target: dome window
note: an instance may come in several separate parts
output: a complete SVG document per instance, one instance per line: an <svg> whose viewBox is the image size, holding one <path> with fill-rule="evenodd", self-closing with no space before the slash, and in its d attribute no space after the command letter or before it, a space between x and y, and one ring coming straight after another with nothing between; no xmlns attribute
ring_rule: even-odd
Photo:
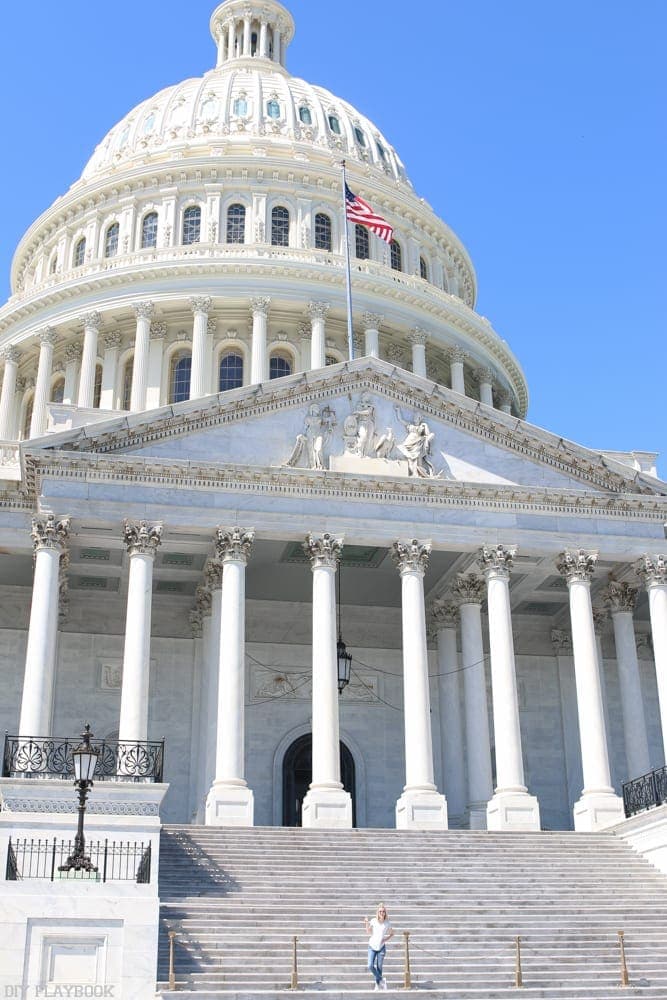
<svg viewBox="0 0 667 1000"><path fill-rule="evenodd" d="M177 403L189 399L190 391L191 369L191 355L189 351L179 351L174 354L171 362L169 400L170 403Z"/></svg>
<svg viewBox="0 0 667 1000"><path fill-rule="evenodd" d="M243 359L238 353L227 353L221 358L219 368L219 379L218 388L220 392L241 387L243 384Z"/></svg>
<svg viewBox="0 0 667 1000"><path fill-rule="evenodd" d="M57 254L55 252L50 260L49 269L49 275L52 275L56 273L58 262Z"/></svg>
<svg viewBox="0 0 667 1000"><path fill-rule="evenodd" d="M424 257L420 255L419 263L420 277L428 282L429 277L428 270L428 266Z"/></svg>
<svg viewBox="0 0 667 1000"><path fill-rule="evenodd" d="M331 252L332 248L332 225L330 217L324 213L317 213L315 216L315 248Z"/></svg>
<svg viewBox="0 0 667 1000"><path fill-rule="evenodd" d="M289 246L289 236L290 220L289 211L284 207L278 206L272 209L271 218L271 245L285 247Z"/></svg>
<svg viewBox="0 0 667 1000"><path fill-rule="evenodd" d="M358 259L370 259L370 247L369 232L367 228L359 224L355 224L355 254Z"/></svg>
<svg viewBox="0 0 667 1000"><path fill-rule="evenodd" d="M258 49L258 36L256 31L253 31L251 35L251 56L256 56Z"/></svg>
<svg viewBox="0 0 667 1000"><path fill-rule="evenodd" d="M246 208L241 204L233 204L228 208L226 234L227 243L234 244L243 244L245 241L245 226Z"/></svg>
<svg viewBox="0 0 667 1000"><path fill-rule="evenodd" d="M233 112L235 116L243 117L248 114L248 105L247 100L243 97L238 97L233 103Z"/></svg>
<svg viewBox="0 0 667 1000"><path fill-rule="evenodd" d="M141 249L151 248L155 248L157 245L158 217L157 212L151 211L145 215L142 222L141 245Z"/></svg>
<svg viewBox="0 0 667 1000"><path fill-rule="evenodd" d="M129 138L130 130L130 126L128 123L123 130L120 136L118 144L118 149L122 149L127 143Z"/></svg>
<svg viewBox="0 0 667 1000"><path fill-rule="evenodd" d="M182 241L183 245L192 245L200 242L201 230L201 209L197 206L190 206L185 211L183 217L183 222Z"/></svg>
<svg viewBox="0 0 667 1000"><path fill-rule="evenodd" d="M82 267L85 261L86 245L86 241L85 237L81 237L75 245L73 256L73 267Z"/></svg>
<svg viewBox="0 0 667 1000"><path fill-rule="evenodd" d="M386 161L386 151L383 145L378 140L376 143L377 150L380 157L383 161Z"/></svg>
<svg viewBox="0 0 667 1000"><path fill-rule="evenodd" d="M357 143L363 148L367 147L365 135L359 126L355 126L354 133Z"/></svg>
<svg viewBox="0 0 667 1000"><path fill-rule="evenodd" d="M271 380L287 376L292 374L292 364L290 359L284 355L280 354L275 354L270 357L269 376Z"/></svg>
<svg viewBox="0 0 667 1000"><path fill-rule="evenodd" d="M334 115L328 115L328 121L331 132L337 135L341 135L341 128L339 119Z"/></svg>
<svg viewBox="0 0 667 1000"><path fill-rule="evenodd" d="M104 248L104 254L105 258L110 258L116 256L118 253L119 241L119 224L116 222L110 225L106 230Z"/></svg>
<svg viewBox="0 0 667 1000"><path fill-rule="evenodd" d="M398 271L403 271L402 262L402 250L400 245L396 240L392 240L390 245L391 261L391 269Z"/></svg>
<svg viewBox="0 0 667 1000"><path fill-rule="evenodd" d="M143 127L143 131L144 135L149 134L153 129L155 125L155 113L151 112L145 120Z"/></svg>
<svg viewBox="0 0 667 1000"><path fill-rule="evenodd" d="M211 122L217 118L219 109L218 101L216 100L214 96L209 96L203 103L201 107L201 115L204 121Z"/></svg>
<svg viewBox="0 0 667 1000"><path fill-rule="evenodd" d="M275 99L271 99L267 104L267 115L271 118L275 120L280 119L281 115L281 111L279 102Z"/></svg>
<svg viewBox="0 0 667 1000"><path fill-rule="evenodd" d="M308 126L312 125L312 115L309 106L302 105L299 109L299 116L300 120L303 124Z"/></svg>

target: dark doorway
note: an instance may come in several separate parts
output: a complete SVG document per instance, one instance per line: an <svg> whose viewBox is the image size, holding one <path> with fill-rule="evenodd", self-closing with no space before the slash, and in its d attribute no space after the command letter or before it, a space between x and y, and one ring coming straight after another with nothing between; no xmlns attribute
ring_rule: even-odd
<svg viewBox="0 0 667 1000"><path fill-rule="evenodd" d="M283 761L283 825L289 827L301 826L302 812L302 804L311 781L312 769L312 734L309 733L295 740L286 752ZM345 789L350 793L352 801L352 823L356 827L355 767L352 754L342 741L340 747L341 779Z"/></svg>

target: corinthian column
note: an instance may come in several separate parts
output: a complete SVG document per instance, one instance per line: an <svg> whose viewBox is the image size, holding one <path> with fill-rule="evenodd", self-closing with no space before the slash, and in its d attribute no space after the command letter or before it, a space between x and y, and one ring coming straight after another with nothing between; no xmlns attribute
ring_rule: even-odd
<svg viewBox="0 0 667 1000"><path fill-rule="evenodd" d="M657 683L665 761L667 761L667 556L660 554L644 555L635 566L635 570L648 593L650 619Z"/></svg>
<svg viewBox="0 0 667 1000"><path fill-rule="evenodd" d="M311 370L324 368L326 363L326 337L325 326L326 316L330 307L328 302L309 302L307 311L311 321Z"/></svg>
<svg viewBox="0 0 667 1000"><path fill-rule="evenodd" d="M650 768L650 761L633 619L638 588L610 579L604 595L605 603L610 610L614 632L621 702L626 760L626 780L638 777L648 772Z"/></svg>
<svg viewBox="0 0 667 1000"><path fill-rule="evenodd" d="M208 794L206 805L206 824L221 826L252 826L254 821L254 800L252 790L246 786L244 761L245 657L245 570L254 539L254 530L236 527L228 529L218 528L216 534L217 559L222 562L222 583L220 629L218 645L218 704L215 778Z"/></svg>
<svg viewBox="0 0 667 1000"><path fill-rule="evenodd" d="M487 807L487 828L498 830L540 830L539 804L536 798L528 794L524 781L524 774L510 603L509 578L516 550L516 546L506 547L499 544L495 546L483 546L479 553L478 563L486 578L487 591L493 711L496 759L496 790Z"/></svg>
<svg viewBox="0 0 667 1000"><path fill-rule="evenodd" d="M1 393L0 394L0 440L6 440L10 438L13 432L14 396L15 396L18 367L21 355L17 348L11 345L2 350L2 358L4 362L4 368Z"/></svg>
<svg viewBox="0 0 667 1000"><path fill-rule="evenodd" d="M426 359L425 348L427 340L427 333L419 327L414 327L409 335L409 339L412 346L412 369L413 373L421 377L426 378Z"/></svg>
<svg viewBox="0 0 667 1000"><path fill-rule="evenodd" d="M414 539L409 542L396 541L393 546L392 557L400 575L402 595L402 626L406 783L401 796L396 803L396 828L434 830L447 828L447 804L444 796L438 793L434 781L428 660L423 580L432 544Z"/></svg>
<svg viewBox="0 0 667 1000"><path fill-rule="evenodd" d="M491 407L493 406L493 380L494 374L492 370L488 368L481 368L476 370L475 374L475 378L479 385L480 397L481 402Z"/></svg>
<svg viewBox="0 0 667 1000"><path fill-rule="evenodd" d="M460 689L460 671L457 647L457 626L460 617L458 606L452 601L437 600L431 608L433 624L437 639L439 708L441 735L443 790L447 799L450 825L459 827L463 825L466 802L464 747Z"/></svg>
<svg viewBox="0 0 667 1000"><path fill-rule="evenodd" d="M365 346L365 355L372 357L379 358L379 332L384 316L365 311L362 316L364 330Z"/></svg>
<svg viewBox="0 0 667 1000"><path fill-rule="evenodd" d="M208 393L209 372L207 363L208 353L208 315L211 305L211 297L196 297L189 300L194 315L191 377L190 386L190 399L200 398Z"/></svg>
<svg viewBox="0 0 667 1000"><path fill-rule="evenodd" d="M567 581L569 593L572 637L584 787L580 798L573 808L575 829L592 831L603 828L623 819L622 801L612 789L606 738L601 683L590 590L590 583L597 560L597 553L580 549L563 552L558 559L557 568Z"/></svg>
<svg viewBox="0 0 667 1000"><path fill-rule="evenodd" d="M53 351L56 339L56 331L49 327L45 327L39 335L40 349L38 367L30 429L30 439L41 435L45 433L47 418L47 404L49 400L52 369Z"/></svg>
<svg viewBox="0 0 667 1000"><path fill-rule="evenodd" d="M98 336L102 318L98 312L92 312L85 315L83 319L84 335L83 349L77 403L78 407L92 408L94 400L94 389L97 354Z"/></svg>
<svg viewBox="0 0 667 1000"><path fill-rule="evenodd" d="M251 385L263 382L268 378L267 348L267 330L269 306L271 301L269 297L259 297L251 299L252 331L251 360Z"/></svg>
<svg viewBox="0 0 667 1000"><path fill-rule="evenodd" d="M70 531L70 522L68 518L57 520L52 513L42 517L33 517L31 532L35 558L32 596L19 727L19 735L27 737L46 737L51 735L56 654L56 642L58 618L60 563Z"/></svg>
<svg viewBox="0 0 667 1000"><path fill-rule="evenodd" d="M152 318L155 306L149 301L137 302L132 307L136 316L136 328L130 404L130 411L135 412L144 410L146 405L146 393L149 357L151 316Z"/></svg>
<svg viewBox="0 0 667 1000"><path fill-rule="evenodd" d="M451 379L451 390L465 396L464 369L464 362L468 357L467 353L459 347L454 347L449 351Z"/></svg>
<svg viewBox="0 0 667 1000"><path fill-rule="evenodd" d="M466 729L466 750L468 777L468 813L470 829L486 829L487 817L487 804L493 793L490 740L481 617L481 605L484 594L484 581L473 573L466 576L459 576L453 585L452 592L460 607L462 658Z"/></svg>
<svg viewBox="0 0 667 1000"><path fill-rule="evenodd" d="M340 748L337 674L336 597L335 589L336 573L342 550L342 539L326 533L318 538L309 533L303 547L311 563L313 582L312 619L312 780L302 806L302 827L337 828L352 828L352 804L350 794L344 790L340 778Z"/></svg>
<svg viewBox="0 0 667 1000"><path fill-rule="evenodd" d="M123 527L123 537L129 557L129 569L126 620L119 728L119 742L146 742L148 734L148 722L152 585L154 558L161 541L162 528L161 524L151 525L147 521L133 522L126 520Z"/></svg>

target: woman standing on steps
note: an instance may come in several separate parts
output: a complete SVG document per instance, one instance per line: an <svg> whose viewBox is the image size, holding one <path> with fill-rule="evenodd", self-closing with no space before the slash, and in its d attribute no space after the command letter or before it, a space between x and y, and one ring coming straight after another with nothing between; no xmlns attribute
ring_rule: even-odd
<svg viewBox="0 0 667 1000"><path fill-rule="evenodd" d="M375 980L374 990L387 989L387 983L382 974L383 963L386 952L386 942L395 934L388 918L386 907L383 903L378 903L376 914L370 921L365 915L364 922L366 932L369 936L368 949L368 968Z"/></svg>

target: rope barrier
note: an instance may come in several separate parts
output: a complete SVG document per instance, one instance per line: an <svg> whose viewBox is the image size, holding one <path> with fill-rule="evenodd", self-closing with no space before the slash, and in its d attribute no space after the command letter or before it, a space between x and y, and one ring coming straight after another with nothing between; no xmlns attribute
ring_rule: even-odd
<svg viewBox="0 0 667 1000"><path fill-rule="evenodd" d="M292 944L292 965L290 989L295 990L299 988L298 977L298 954L297 949L298 937L294 934Z"/></svg>
<svg viewBox="0 0 667 1000"><path fill-rule="evenodd" d="M169 941L169 991L176 991L175 967L174 962L174 944L176 936L176 931L172 930L168 931Z"/></svg>
<svg viewBox="0 0 667 1000"><path fill-rule="evenodd" d="M523 982L521 962L521 937L517 935L516 938L516 954L515 977L515 985L517 988L523 986Z"/></svg>
<svg viewBox="0 0 667 1000"><path fill-rule="evenodd" d="M620 930L617 933L620 952L621 978L621 987L629 987L629 977L625 952L624 931Z"/></svg>
<svg viewBox="0 0 667 1000"><path fill-rule="evenodd" d="M410 931L403 931L404 939L404 980L403 989L412 989L411 978L410 955L409 945Z"/></svg>

